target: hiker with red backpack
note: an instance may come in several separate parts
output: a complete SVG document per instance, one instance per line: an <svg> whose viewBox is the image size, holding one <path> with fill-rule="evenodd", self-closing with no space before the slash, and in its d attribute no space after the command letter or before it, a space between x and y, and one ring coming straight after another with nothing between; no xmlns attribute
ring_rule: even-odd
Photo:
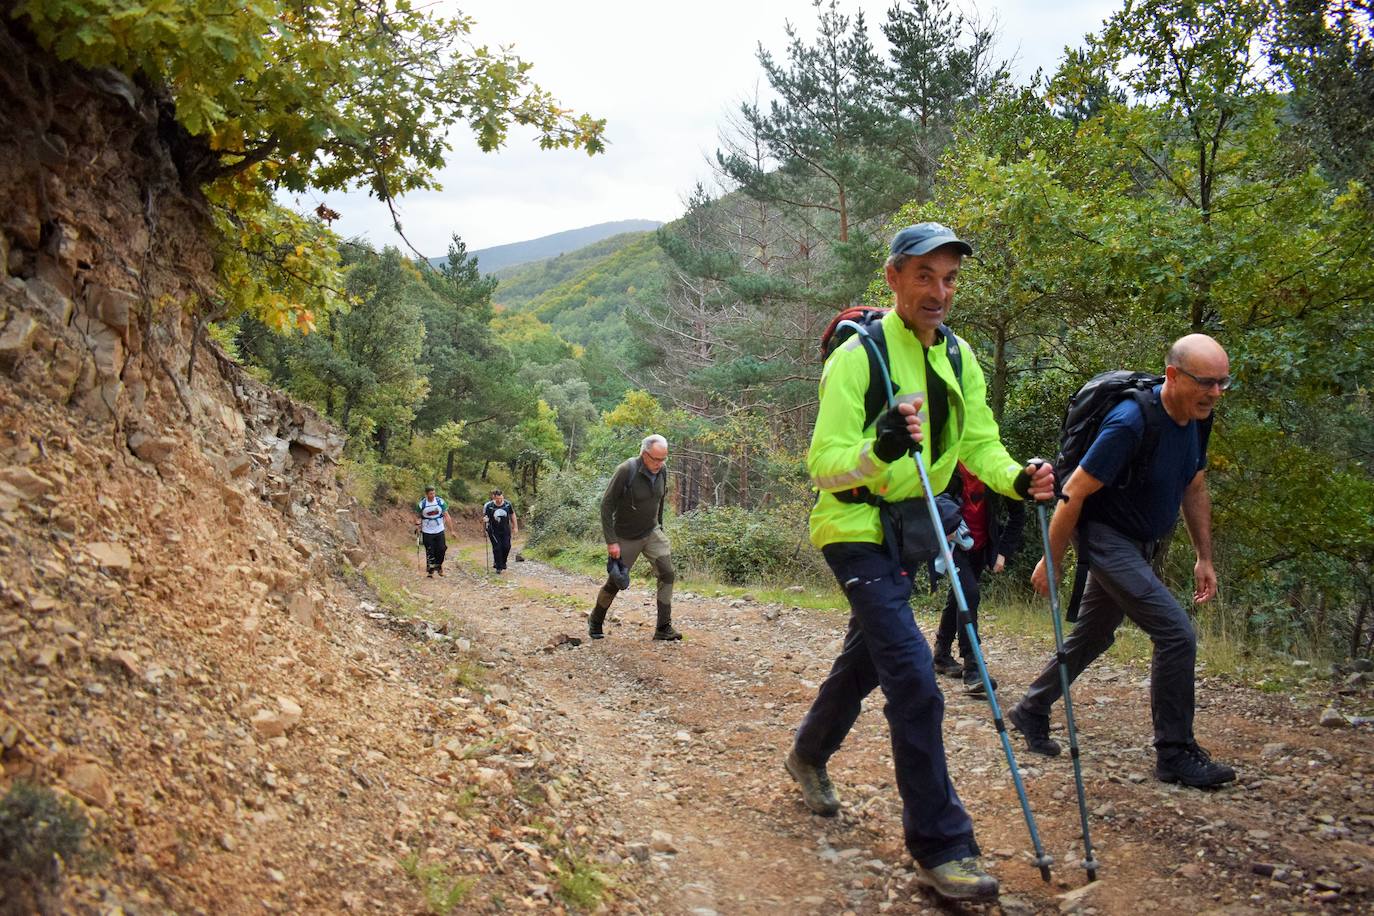
<svg viewBox="0 0 1374 916"><path fill-rule="evenodd" d="M1025 517L1024 503L1019 499L1006 498L989 488L961 462L946 492L959 500L961 516L968 533L969 547L953 552L956 568L965 597L970 618L977 635L977 611L980 604L980 582L983 572L989 568L995 575L1003 572L1008 559L1015 555L1022 542ZM952 587L938 625L934 648L934 666L938 674L961 678L966 692L974 696L982 696L985 692L966 631L959 625L956 596ZM960 659L953 659L952 648L957 635Z"/></svg>
<svg viewBox="0 0 1374 916"><path fill-rule="evenodd" d="M1236 779L1233 768L1212 760L1194 738L1196 633L1189 616L1151 567L1160 543L1176 523L1181 510L1196 556L1193 601L1201 605L1216 595L1217 581L1212 559L1210 498L1205 471L1212 412L1231 382L1228 354L1212 337L1192 333L1176 341L1167 354L1165 374L1159 384L1131 385L1125 372L1104 373L1082 388L1071 404L1064 428L1065 444L1081 426L1086 448L1063 448L1055 473L1065 477L1062 502L1048 527L1048 551L1057 577L1068 543L1075 541L1079 566L1088 569L1075 624L1059 651L1008 717L1033 752L1055 757L1060 744L1049 737L1049 713L1064 691L1058 658L1064 658L1068 684L1113 643L1116 628L1129 617L1154 643L1150 685L1157 779L1201 788L1218 786ZM1110 392L1114 384L1120 389L1097 428L1089 428L1090 409L1075 423L1075 402L1087 402L1097 392ZM1043 557L1031 578L1037 592L1048 595L1050 585Z"/></svg>
<svg viewBox="0 0 1374 916"><path fill-rule="evenodd" d="M892 241L884 273L896 307L868 325L867 334L882 338L883 359L856 334L840 342L826 361L820 384L820 403L806 464L819 494L810 516L810 533L848 598L852 612L842 650L798 730L785 763L811 812L833 817L841 806L825 768L858 717L863 699L881 686L891 738L906 847L917 863L917 878L948 899L991 899L998 895L998 881L983 869L971 821L950 780L942 735L944 700L936 682L931 651L916 624L910 603L913 581L935 555L936 532L924 498L920 472L928 465L931 492L941 492L962 460L990 487L1008 496L1053 498L1053 470L1047 463L1018 463L1007 453L986 400L986 382L970 347L945 327L963 257L973 248L939 223L923 223L900 230ZM884 378L890 379L897 396L890 408Z"/></svg>

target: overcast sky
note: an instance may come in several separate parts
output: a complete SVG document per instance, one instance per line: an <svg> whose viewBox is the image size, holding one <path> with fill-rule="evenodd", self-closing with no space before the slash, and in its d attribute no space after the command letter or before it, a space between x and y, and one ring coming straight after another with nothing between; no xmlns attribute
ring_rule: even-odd
<svg viewBox="0 0 1374 916"><path fill-rule="evenodd" d="M456 5L475 19L474 40L493 46L508 44L533 65L533 78L568 108L607 119L608 151L593 158L574 150L540 151L530 135L514 130L505 149L483 155L466 132L451 137L453 148L441 177L443 192L409 194L399 202L402 224L410 240L426 255L443 255L452 234L459 233L473 250L608 221L637 218L668 221L682 214L682 200L697 181L707 181L721 126L743 99L767 88L755 54L760 42L779 58L786 47L784 25L789 20L810 36L816 16L809 0L698 0L677 4L640 0L467 0ZM1052 72L1067 45L1076 45L1121 3L1117 0L987 0L977 8L984 18L995 16L1000 30L999 56L1013 58L1015 76L1024 82L1038 67ZM385 208L363 193L294 198L304 211L323 200L343 215L333 228L343 235L369 237L376 245L399 244ZM841 0L842 11L864 10L870 34L884 55L886 46L880 27L893 0Z"/></svg>

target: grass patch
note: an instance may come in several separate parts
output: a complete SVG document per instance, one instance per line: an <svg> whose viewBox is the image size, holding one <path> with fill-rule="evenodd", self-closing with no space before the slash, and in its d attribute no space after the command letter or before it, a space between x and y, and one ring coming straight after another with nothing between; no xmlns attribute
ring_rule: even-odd
<svg viewBox="0 0 1374 916"><path fill-rule="evenodd" d="M557 874L555 896L570 906L590 912L600 906L611 883L610 878L594 867L587 859L570 852L563 852L555 860L555 869Z"/></svg>
<svg viewBox="0 0 1374 916"><path fill-rule="evenodd" d="M399 860L402 871L419 884L429 912L445 916L466 899L476 883L475 877L453 876L441 862L421 866L419 852L412 852Z"/></svg>
<svg viewBox="0 0 1374 916"><path fill-rule="evenodd" d="M844 597L834 585L807 585L802 592L788 592L788 586L775 584L725 585L702 576L695 570L683 567L675 557L677 576L675 591L679 593L689 592L709 597L728 598L749 595L759 602L824 610L848 610ZM604 546L597 544L556 544L532 548L529 554L565 572L584 575L601 581L605 577L606 555ZM528 596L541 601L578 606L586 602L581 598L529 589ZM655 588L655 580L647 563L637 563L631 573L632 587ZM521 586L516 592L523 595L527 587Z"/></svg>
<svg viewBox="0 0 1374 916"><path fill-rule="evenodd" d="M473 692L479 692L483 691L486 675L484 669L474 661L470 659L461 659L446 671L448 676L455 685Z"/></svg>
<svg viewBox="0 0 1374 916"><path fill-rule="evenodd" d="M470 817L477 805L480 795L474 787L469 786L455 793L451 803L455 813L464 818Z"/></svg>
<svg viewBox="0 0 1374 916"><path fill-rule="evenodd" d="M388 574L370 567L362 572L365 580L376 594L381 604L395 616L410 618L424 616L424 605Z"/></svg>
<svg viewBox="0 0 1374 916"><path fill-rule="evenodd" d="M515 785L515 796L531 808L537 807L547 800L540 781L534 777L524 776L517 778Z"/></svg>
<svg viewBox="0 0 1374 916"><path fill-rule="evenodd" d="M103 858L87 845L88 823L76 802L44 787L21 781L15 782L0 801L0 887L5 887L17 913L31 907L37 911L48 911L47 903L58 891L65 871L87 871L100 864Z"/></svg>

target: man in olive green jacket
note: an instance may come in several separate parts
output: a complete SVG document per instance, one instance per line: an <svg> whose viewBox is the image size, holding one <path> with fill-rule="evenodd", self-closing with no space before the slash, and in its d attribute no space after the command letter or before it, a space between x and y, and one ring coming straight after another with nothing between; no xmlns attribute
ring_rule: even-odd
<svg viewBox="0 0 1374 916"><path fill-rule="evenodd" d="M985 397L985 379L971 349L944 327L963 257L973 248L939 223L924 223L901 230L893 240L884 273L896 305L882 320L890 373L900 403L869 421L864 414L870 362L859 335L850 336L831 356L822 372L818 414L807 459L808 469L820 494L810 516L811 541L820 549L850 601L851 617L843 649L797 732L786 765L813 813L833 816L840 806L825 768L857 718L863 699L877 687L882 687L903 814L904 840L918 867L916 876L944 897L983 900L998 895L998 881L982 869L970 819L950 781L941 731L944 705L936 680L931 652L915 621L909 602L914 579L924 568L904 568L896 531L886 538L879 506L924 499L912 453L920 448L935 492L943 491L961 460L992 489L1009 496L1052 498L1053 474L1049 464L1021 464L1008 455ZM928 524L922 504L911 505L913 527ZM957 353L961 371L951 365L950 351Z"/></svg>
<svg viewBox="0 0 1374 916"><path fill-rule="evenodd" d="M649 561L657 577L657 624L652 639L671 641L683 638L671 625L672 586L675 578L668 540L662 529L663 514L667 491L665 466L669 445L663 436L654 434L642 440L640 455L619 465L609 481L601 502L601 517L608 558L621 564L626 577L641 553ZM591 639L604 638L603 624L611 602L623 585L611 574L600 591L589 619L588 632Z"/></svg>

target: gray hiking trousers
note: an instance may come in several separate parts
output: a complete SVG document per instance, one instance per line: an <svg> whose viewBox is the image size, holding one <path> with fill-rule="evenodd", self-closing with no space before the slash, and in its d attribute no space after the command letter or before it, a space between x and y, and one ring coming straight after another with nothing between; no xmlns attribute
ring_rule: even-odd
<svg viewBox="0 0 1374 916"><path fill-rule="evenodd" d="M658 581L657 588L657 603L660 608L671 607L673 583L675 576L670 553L670 544L661 528L655 527L646 537L634 539L621 538L618 542L620 546L620 560L629 572L641 554L646 558L653 568ZM608 609L618 590L608 578L598 594L596 602L597 607Z"/></svg>
<svg viewBox="0 0 1374 916"><path fill-rule="evenodd" d="M1153 644L1150 691L1155 747L1161 749L1193 741L1196 632L1188 615L1150 567L1157 544L1132 540L1104 523L1083 522L1082 527L1091 568L1076 623L1063 643L1070 682L1113 644L1115 630L1128 617L1148 635ZM1020 705L1028 713L1047 716L1062 692L1057 659L1052 661L1033 682Z"/></svg>

